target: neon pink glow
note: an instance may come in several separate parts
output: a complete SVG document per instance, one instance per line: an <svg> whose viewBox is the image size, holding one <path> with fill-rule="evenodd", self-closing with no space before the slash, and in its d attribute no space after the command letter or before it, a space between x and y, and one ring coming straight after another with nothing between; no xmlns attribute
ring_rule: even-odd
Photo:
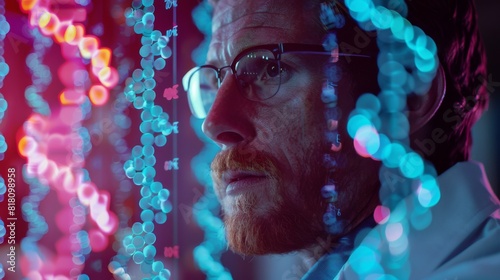
<svg viewBox="0 0 500 280"><path fill-rule="evenodd" d="M380 147L380 138L378 133L376 129L372 126L363 126L358 129L354 138L354 146L357 153L361 156L366 158L371 157L377 152Z"/></svg>
<svg viewBox="0 0 500 280"><path fill-rule="evenodd" d="M94 229L89 231L89 238L92 251L96 252L100 252L104 250L105 250L108 245L108 237L105 235L100 231Z"/></svg>
<svg viewBox="0 0 500 280"><path fill-rule="evenodd" d="M376 207L373 216L374 216L374 220L379 224L383 224L387 222L389 220L390 216L390 209L384 206L380 205Z"/></svg>
<svg viewBox="0 0 500 280"><path fill-rule="evenodd" d="M388 224L386 227L385 232L386 238L389 242L393 242L398 240L398 239L402 237L403 233L403 226L400 224L402 223L396 223L392 224Z"/></svg>
<svg viewBox="0 0 500 280"><path fill-rule="evenodd" d="M57 75L64 88L59 95L60 107L52 110L52 115L48 117L36 114L32 116L25 122L24 129L25 135L18 144L19 153L27 158L27 173L50 187L57 194L60 212L53 213L60 235L55 243L55 253L39 243L40 251L25 253L20 259L23 275L31 279L70 279L70 275L81 273L84 264L73 263L73 253L81 248L75 236L76 232L85 229L89 231L90 242L94 251L101 251L109 245L108 236L116 231L118 226L118 217L109 210L109 193L101 190L91 182L83 182L82 170L85 165L85 158L74 151L83 148L83 142L77 130L82 126L82 112L79 105L83 103L87 94L93 105L104 105L109 99L108 89L114 87L118 81L118 73L110 64L111 50L99 47L99 40L93 36L86 35L85 26L74 21L84 22L86 18L85 8L65 9L54 8L52 1L42 1L26 0L20 1L21 9L29 14L30 25L34 28L39 28L42 34L50 36L61 45L62 56L66 61L60 67ZM83 205L89 208L90 216L93 222L87 224L84 217L75 215L68 202L76 197ZM82 59L92 59L91 70L83 63Z"/></svg>

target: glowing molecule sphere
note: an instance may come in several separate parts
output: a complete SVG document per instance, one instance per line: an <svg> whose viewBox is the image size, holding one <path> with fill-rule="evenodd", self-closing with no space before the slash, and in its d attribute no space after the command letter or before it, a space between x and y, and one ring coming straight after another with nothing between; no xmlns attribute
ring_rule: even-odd
<svg viewBox="0 0 500 280"><path fill-rule="evenodd" d="M49 35L53 34L58 30L60 26L60 22L58 17L54 14L49 12L46 12L41 15L39 19L38 24L41 29L42 33L46 34L44 35Z"/></svg>
<svg viewBox="0 0 500 280"><path fill-rule="evenodd" d="M99 230L91 229L88 234L92 250L92 251L96 252L100 252L105 250L106 249L108 245L108 241L107 236L100 231Z"/></svg>
<svg viewBox="0 0 500 280"><path fill-rule="evenodd" d="M119 76L117 70L111 67L106 66L99 70L97 74L99 80L105 87L110 88L116 85L119 79Z"/></svg>
<svg viewBox="0 0 500 280"><path fill-rule="evenodd" d="M390 216L390 209L387 207L380 205L376 207L376 208L373 215L374 216L374 220L379 224L383 224L387 222L389 220Z"/></svg>
<svg viewBox="0 0 500 280"><path fill-rule="evenodd" d="M34 6L40 1L38 0L22 0L21 3L21 7L23 10L24 11L28 11L34 8Z"/></svg>
<svg viewBox="0 0 500 280"><path fill-rule="evenodd" d="M90 100L94 105L99 106L103 105L107 102L109 98L109 94L108 90L104 87L99 85L93 85L89 91L89 96Z"/></svg>
<svg viewBox="0 0 500 280"><path fill-rule="evenodd" d="M99 43L97 38L89 36L86 36L80 40L79 46L80 52L83 58L90 59L91 59L93 55L97 50L99 46Z"/></svg>
<svg viewBox="0 0 500 280"><path fill-rule="evenodd" d="M354 271L361 275L363 275L374 270L376 265L378 261L378 253L371 248L364 246L360 246L353 252L350 258L350 262L349 262L352 267Z"/></svg>
<svg viewBox="0 0 500 280"><path fill-rule="evenodd" d="M401 159L399 163L399 167L403 175L404 175L408 178L416 178L422 175L424 171L424 162L421 156L414 152L410 152L412 153L405 154Z"/></svg>
<svg viewBox="0 0 500 280"><path fill-rule="evenodd" d="M358 129L354 138L354 146L356 151L360 156L365 157L370 157L374 155L378 151L380 147L380 139L377 130L373 126L369 125L367 126L363 126Z"/></svg>
<svg viewBox="0 0 500 280"><path fill-rule="evenodd" d="M77 35L77 29L75 25L71 24L66 29L63 36L64 40L64 42L68 43L72 43L75 39Z"/></svg>
<svg viewBox="0 0 500 280"><path fill-rule="evenodd" d="M417 191L418 195L418 200L422 206L427 208L435 206L441 199L441 195L437 180L433 176L427 175L423 175L421 178L421 184Z"/></svg>
<svg viewBox="0 0 500 280"><path fill-rule="evenodd" d="M35 151L37 147L37 143L36 142L33 138L28 136L23 136L25 137L21 138L18 144L18 150L21 155L25 157L29 154Z"/></svg>
<svg viewBox="0 0 500 280"><path fill-rule="evenodd" d="M109 65L111 57L111 52L110 50L106 48L101 48L103 49L96 50L92 55L91 62L93 67L103 68Z"/></svg>

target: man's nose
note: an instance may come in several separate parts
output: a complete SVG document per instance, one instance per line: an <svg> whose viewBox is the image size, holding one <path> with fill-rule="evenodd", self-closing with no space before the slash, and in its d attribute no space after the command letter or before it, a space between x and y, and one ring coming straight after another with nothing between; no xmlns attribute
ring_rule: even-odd
<svg viewBox="0 0 500 280"><path fill-rule="evenodd" d="M235 77L231 74L226 77L220 87L214 102L202 126L203 132L220 146L224 149L229 147L234 146L243 141L251 139L255 134L251 120L247 111L252 106L251 101L245 98L237 84Z"/></svg>

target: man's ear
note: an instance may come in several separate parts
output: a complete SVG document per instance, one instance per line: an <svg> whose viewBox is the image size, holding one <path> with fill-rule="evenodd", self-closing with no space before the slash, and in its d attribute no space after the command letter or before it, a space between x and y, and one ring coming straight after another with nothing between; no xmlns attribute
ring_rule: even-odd
<svg viewBox="0 0 500 280"><path fill-rule="evenodd" d="M446 93L446 78L444 70L440 63L438 69L428 94L420 95L413 94L408 97L407 103L410 125L410 134L411 134L423 127L434 115L440 106Z"/></svg>

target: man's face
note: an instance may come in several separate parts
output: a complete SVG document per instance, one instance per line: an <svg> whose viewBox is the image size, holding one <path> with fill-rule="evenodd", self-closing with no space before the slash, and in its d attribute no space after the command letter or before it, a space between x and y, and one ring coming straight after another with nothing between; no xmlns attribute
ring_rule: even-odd
<svg viewBox="0 0 500 280"><path fill-rule="evenodd" d="M212 174L216 193L222 205L229 244L234 251L247 255L287 252L304 248L316 242L317 238L325 233L321 218L326 208L320 196L320 188L325 184L326 170L323 164L323 157L329 150L331 143L327 144L324 137L327 122L324 116L324 105L321 100L321 90L324 82L321 63L316 64L306 57L283 55L282 60L288 67L289 80L282 82L278 93L266 101L252 101L244 97L233 75L226 76L220 87L215 101L203 125L204 132L221 146L222 150L216 157L212 165ZM294 43L321 44L323 35L316 10L303 8L303 1L268 1L221 0L214 12L213 23L213 35L208 55L208 63L220 67L230 65L235 57L243 50L253 46L278 43Z"/></svg>

